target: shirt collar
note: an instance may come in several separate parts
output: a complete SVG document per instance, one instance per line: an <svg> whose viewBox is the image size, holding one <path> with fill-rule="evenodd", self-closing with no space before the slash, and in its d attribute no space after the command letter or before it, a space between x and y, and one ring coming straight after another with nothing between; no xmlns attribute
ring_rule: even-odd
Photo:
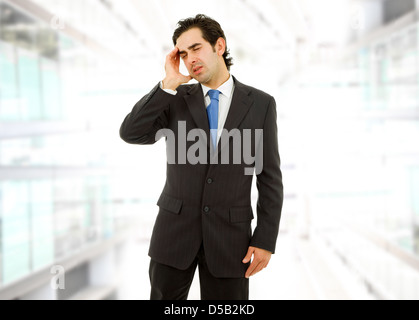
<svg viewBox="0 0 419 320"><path fill-rule="evenodd" d="M229 79L225 82L218 88L216 89L218 90L224 95L228 98L230 98L232 94L234 83L233 77L230 75ZM211 90L212 89L202 84L201 85L203 91L204 97L206 96L209 90Z"/></svg>

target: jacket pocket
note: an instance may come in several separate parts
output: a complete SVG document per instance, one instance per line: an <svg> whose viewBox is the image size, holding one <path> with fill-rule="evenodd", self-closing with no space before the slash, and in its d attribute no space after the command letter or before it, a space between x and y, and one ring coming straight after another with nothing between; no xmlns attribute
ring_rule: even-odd
<svg viewBox="0 0 419 320"><path fill-rule="evenodd" d="M247 222L253 220L254 217L252 207L250 206L246 206L248 207L234 207L230 208L230 222L233 223Z"/></svg>
<svg viewBox="0 0 419 320"><path fill-rule="evenodd" d="M179 214L182 207L183 201L181 200L176 199L166 195L167 194L162 193L157 203L159 207L168 211L175 214Z"/></svg>

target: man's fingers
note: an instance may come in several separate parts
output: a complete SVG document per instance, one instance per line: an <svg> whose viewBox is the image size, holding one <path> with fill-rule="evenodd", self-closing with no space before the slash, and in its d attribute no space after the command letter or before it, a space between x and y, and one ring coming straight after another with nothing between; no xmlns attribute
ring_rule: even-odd
<svg viewBox="0 0 419 320"><path fill-rule="evenodd" d="M262 262L260 263L259 263L252 273L251 276L255 275L256 274L264 269L264 263Z"/></svg>
<svg viewBox="0 0 419 320"><path fill-rule="evenodd" d="M245 276L245 278L250 278L250 277L253 273L254 269L256 268L256 264L255 261L253 261L247 270Z"/></svg>
<svg viewBox="0 0 419 320"><path fill-rule="evenodd" d="M254 248L250 247L249 247L248 251L245 257L242 262L245 263L251 262L250 261L252 257L253 252L254 254Z"/></svg>
<svg viewBox="0 0 419 320"><path fill-rule="evenodd" d="M271 256L272 253L266 250L255 248L257 247L249 247L248 251L245 258L243 259L242 263L248 263L251 259L253 254L254 256L253 260L252 262L248 268L246 272L245 277L248 278L252 276L261 271L268 266Z"/></svg>
<svg viewBox="0 0 419 320"><path fill-rule="evenodd" d="M263 267L264 263L262 261L258 261L254 260L251 264L246 272L245 276L246 278L250 278L252 276L256 274L263 269Z"/></svg>
<svg viewBox="0 0 419 320"><path fill-rule="evenodd" d="M176 47L167 55L166 59L168 60L166 61L176 65L180 63L179 54L179 48Z"/></svg>
<svg viewBox="0 0 419 320"><path fill-rule="evenodd" d="M173 58L175 58L177 55L179 51L179 49L180 48L176 47L168 54L168 57Z"/></svg>

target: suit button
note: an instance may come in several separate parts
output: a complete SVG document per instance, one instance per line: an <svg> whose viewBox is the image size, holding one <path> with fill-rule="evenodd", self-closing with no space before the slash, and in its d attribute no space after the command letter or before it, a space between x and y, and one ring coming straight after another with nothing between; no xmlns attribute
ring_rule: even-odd
<svg viewBox="0 0 419 320"><path fill-rule="evenodd" d="M205 205L204 210L205 213L209 213L210 211L210 209L207 205L206 207Z"/></svg>
<svg viewBox="0 0 419 320"><path fill-rule="evenodd" d="M207 182L208 184L212 184L213 183L213 179L209 178L208 177Z"/></svg>

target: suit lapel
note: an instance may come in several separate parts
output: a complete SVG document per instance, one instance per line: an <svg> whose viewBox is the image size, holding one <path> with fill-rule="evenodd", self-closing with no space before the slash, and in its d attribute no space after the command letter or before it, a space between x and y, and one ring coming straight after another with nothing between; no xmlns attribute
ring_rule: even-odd
<svg viewBox="0 0 419 320"><path fill-rule="evenodd" d="M209 127L208 118L206 112L205 104L201 84L194 84L190 89L187 94L184 98L186 102L190 112L195 122L197 128L203 129L206 134L206 140L210 135L210 131Z"/></svg>
<svg viewBox="0 0 419 320"><path fill-rule="evenodd" d="M244 119L250 108L253 104L253 99L249 96L250 92L247 87L238 81L233 77L235 83L235 87L228 115L225 123L224 128L228 132L234 129L238 128ZM224 133L221 137L218 149L219 153L225 147L228 141L227 139L223 139Z"/></svg>
<svg viewBox="0 0 419 320"><path fill-rule="evenodd" d="M239 126L248 112L254 101L249 95L250 93L249 89L233 77L235 83L235 87L228 115L224 127L228 132L239 127ZM197 127L204 130L206 134L205 140L207 141L207 147L210 148L210 133L208 119L206 112L205 104L201 84L194 84L189 90L187 94L184 98ZM218 148L218 154L227 144L228 140L222 137L226 134L222 134Z"/></svg>
<svg viewBox="0 0 419 320"><path fill-rule="evenodd" d="M233 77L235 83L235 87L228 115L225 123L224 128L229 131L233 129L238 128L253 103L253 99L249 96L250 92L247 87L242 84Z"/></svg>

